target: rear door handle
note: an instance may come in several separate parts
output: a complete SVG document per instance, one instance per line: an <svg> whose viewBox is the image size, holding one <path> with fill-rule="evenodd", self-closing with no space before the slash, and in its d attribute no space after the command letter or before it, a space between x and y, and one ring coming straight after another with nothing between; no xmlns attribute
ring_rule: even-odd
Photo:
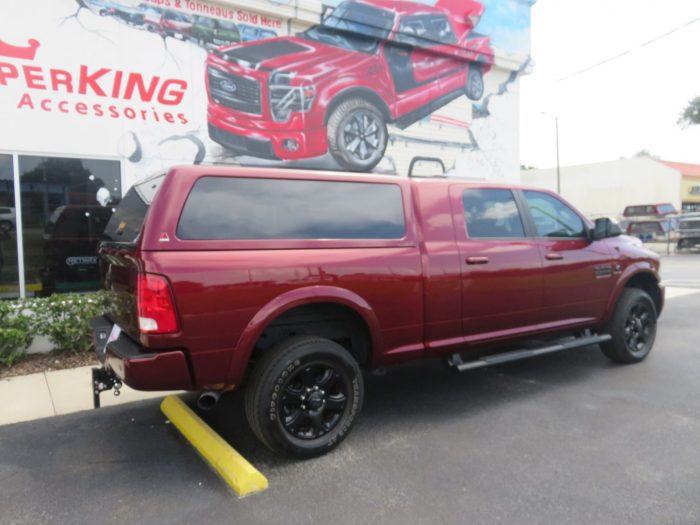
<svg viewBox="0 0 700 525"><path fill-rule="evenodd" d="M560 260L564 259L564 256L562 254L558 253L549 253L545 256L547 260Z"/></svg>
<svg viewBox="0 0 700 525"><path fill-rule="evenodd" d="M473 257L469 257L466 259L466 263L470 265L482 264L486 264L489 262L489 258L484 256L477 256Z"/></svg>

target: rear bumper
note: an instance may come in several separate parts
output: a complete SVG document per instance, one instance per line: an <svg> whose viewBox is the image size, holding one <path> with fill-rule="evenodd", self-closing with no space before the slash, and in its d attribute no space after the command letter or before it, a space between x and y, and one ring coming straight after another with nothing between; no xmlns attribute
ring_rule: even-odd
<svg viewBox="0 0 700 525"><path fill-rule="evenodd" d="M137 390L151 391L172 390L192 390L192 384L190 370L184 352L180 350L153 352L141 346L122 332L115 340L108 341L109 336L115 324L103 315L92 319L91 324L96 355L105 368L113 372L124 383Z"/></svg>

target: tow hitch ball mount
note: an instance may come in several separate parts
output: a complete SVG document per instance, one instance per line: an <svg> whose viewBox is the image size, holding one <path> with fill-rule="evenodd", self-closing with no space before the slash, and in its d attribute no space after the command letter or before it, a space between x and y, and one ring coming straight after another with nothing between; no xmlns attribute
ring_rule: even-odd
<svg viewBox="0 0 700 525"><path fill-rule="evenodd" d="M93 400L94 408L100 408L100 394L105 391L113 390L115 396L120 396L120 390L123 386L121 380L110 371L103 368L92 368L92 378Z"/></svg>

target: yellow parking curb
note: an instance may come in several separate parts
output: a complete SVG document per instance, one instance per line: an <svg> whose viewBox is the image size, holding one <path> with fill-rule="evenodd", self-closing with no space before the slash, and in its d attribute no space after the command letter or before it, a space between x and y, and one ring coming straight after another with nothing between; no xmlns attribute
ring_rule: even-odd
<svg viewBox="0 0 700 525"><path fill-rule="evenodd" d="M234 491L238 496L242 497L265 490L268 486L268 479L225 441L210 427L202 420L177 396L171 395L165 398L161 404L161 410L198 452Z"/></svg>

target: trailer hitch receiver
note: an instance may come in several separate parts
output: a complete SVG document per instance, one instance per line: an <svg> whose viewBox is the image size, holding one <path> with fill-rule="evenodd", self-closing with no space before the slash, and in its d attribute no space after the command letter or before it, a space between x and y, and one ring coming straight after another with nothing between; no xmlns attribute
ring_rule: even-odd
<svg viewBox="0 0 700 525"><path fill-rule="evenodd" d="M103 368L92 368L92 380L93 400L94 408L100 408L100 394L105 391L113 390L115 396L119 396L123 385L120 379L110 370Z"/></svg>

